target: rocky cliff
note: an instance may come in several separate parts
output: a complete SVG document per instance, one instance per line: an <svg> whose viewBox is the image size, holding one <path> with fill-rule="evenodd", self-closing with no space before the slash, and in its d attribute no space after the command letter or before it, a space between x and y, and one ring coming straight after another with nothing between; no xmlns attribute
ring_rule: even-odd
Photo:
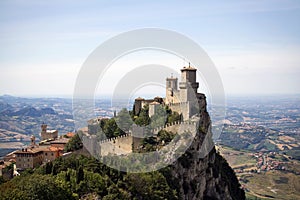
<svg viewBox="0 0 300 200"><path fill-rule="evenodd" d="M168 175L170 183L176 184L180 199L194 200L199 199L233 199L240 200L245 199L245 195L244 190L240 189L240 185L233 171L227 163L225 159L215 152L215 148L208 148L212 145L211 123L209 115L206 109L206 101L204 98L200 110L200 121L198 131L191 145L182 157L181 156L171 167L170 174Z"/></svg>

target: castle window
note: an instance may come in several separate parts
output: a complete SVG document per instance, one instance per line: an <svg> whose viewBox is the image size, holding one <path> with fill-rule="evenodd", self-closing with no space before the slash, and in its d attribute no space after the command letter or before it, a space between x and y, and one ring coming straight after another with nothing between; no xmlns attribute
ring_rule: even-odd
<svg viewBox="0 0 300 200"><path fill-rule="evenodd" d="M47 153L45 153L45 156L47 156Z"/></svg>
<svg viewBox="0 0 300 200"><path fill-rule="evenodd" d="M51 153L51 157L52 156L55 154Z"/></svg>

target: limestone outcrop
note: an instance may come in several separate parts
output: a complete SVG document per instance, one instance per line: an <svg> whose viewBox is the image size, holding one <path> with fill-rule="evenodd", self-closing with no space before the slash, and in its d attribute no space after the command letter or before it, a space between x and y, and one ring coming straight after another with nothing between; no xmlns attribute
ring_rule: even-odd
<svg viewBox="0 0 300 200"><path fill-rule="evenodd" d="M170 182L175 182L179 185L178 190L180 195L180 199L192 200L205 199L221 199L219 200L229 199L240 200L245 199L245 193L241 188L236 176L224 158L218 154L216 152L212 142L211 125L210 117L206 109L206 102L204 98L202 102L202 107L199 114L200 118L198 131L192 143L188 149L171 167Z"/></svg>

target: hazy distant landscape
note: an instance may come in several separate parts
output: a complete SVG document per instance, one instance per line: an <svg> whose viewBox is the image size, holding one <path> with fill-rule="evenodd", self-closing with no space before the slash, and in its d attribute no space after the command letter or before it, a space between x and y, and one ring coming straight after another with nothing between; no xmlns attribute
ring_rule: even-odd
<svg viewBox="0 0 300 200"><path fill-rule="evenodd" d="M300 163L300 124L299 126L300 114L299 95L283 96L256 97L228 97L227 102L225 122L222 133L219 138L215 140L218 150L228 161L237 174L248 195L261 196L267 195L274 197L281 197L285 194L282 190L285 186L276 187L275 193L270 185L277 180L286 180L280 184L286 185L290 185L289 190L294 193L291 197L299 197L297 185ZM31 135L35 135L38 139L40 136L40 125L45 122L53 129L58 129L60 134L75 131L72 113L72 100L63 98L24 98L5 95L0 97L0 157L15 149L20 148L28 143ZM112 117L114 110L121 109L116 106L112 108L110 99L96 101L95 115L105 117ZM268 155L269 168L273 170L266 170L259 159L265 159ZM263 184L260 180L262 175L267 182ZM220 121L214 123L220 125Z"/></svg>
<svg viewBox="0 0 300 200"><path fill-rule="evenodd" d="M72 99L60 98L27 98L4 95L0 97L0 158L10 149L20 148L28 144L30 140L30 135L35 135L38 141L40 138L41 124L46 123L50 129L57 129L60 136L69 132L74 132L74 124L72 112ZM96 100L95 116L112 117L115 110L120 108L115 107L111 109L111 100L107 99L102 100Z"/></svg>
<svg viewBox="0 0 300 200"><path fill-rule="evenodd" d="M269 151L281 151L290 154L299 159L300 140L300 127L299 123L300 117L300 107L299 103L300 99L299 95L277 95L265 97L227 97L226 114L222 133L216 142L239 149L258 151L260 150ZM19 144L28 142L31 135L35 135L39 139L40 125L45 122L52 129L56 129L62 134L74 131L74 125L72 111L72 99L60 98L26 98L4 95L0 97L0 143L2 148L9 142L14 142ZM112 117L115 110L121 110L120 106L111 107L111 99L96 99L95 116L108 117ZM222 123L219 121L213 121L213 125Z"/></svg>
<svg viewBox="0 0 300 200"><path fill-rule="evenodd" d="M298 199L300 196L300 181L299 177L300 173L300 114L299 95L279 95L277 96L253 97L240 97L228 98L226 118L224 128L220 137L217 141L217 147L219 151L227 160L235 171L249 198L276 199Z"/></svg>
<svg viewBox="0 0 300 200"><path fill-rule="evenodd" d="M295 158L300 159L300 104L299 106L300 96L294 95L281 95L279 96L236 98L228 99L226 118L225 125L222 133L220 139L221 144L224 144L239 149L254 151L273 151L285 153Z"/></svg>

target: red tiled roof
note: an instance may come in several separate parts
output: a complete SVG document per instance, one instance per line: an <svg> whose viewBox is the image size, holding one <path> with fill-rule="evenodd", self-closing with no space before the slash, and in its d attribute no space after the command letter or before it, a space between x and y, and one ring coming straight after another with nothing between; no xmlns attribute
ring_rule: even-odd
<svg viewBox="0 0 300 200"><path fill-rule="evenodd" d="M69 132L65 135L70 138L76 135L74 134L76 133L71 132Z"/></svg>

